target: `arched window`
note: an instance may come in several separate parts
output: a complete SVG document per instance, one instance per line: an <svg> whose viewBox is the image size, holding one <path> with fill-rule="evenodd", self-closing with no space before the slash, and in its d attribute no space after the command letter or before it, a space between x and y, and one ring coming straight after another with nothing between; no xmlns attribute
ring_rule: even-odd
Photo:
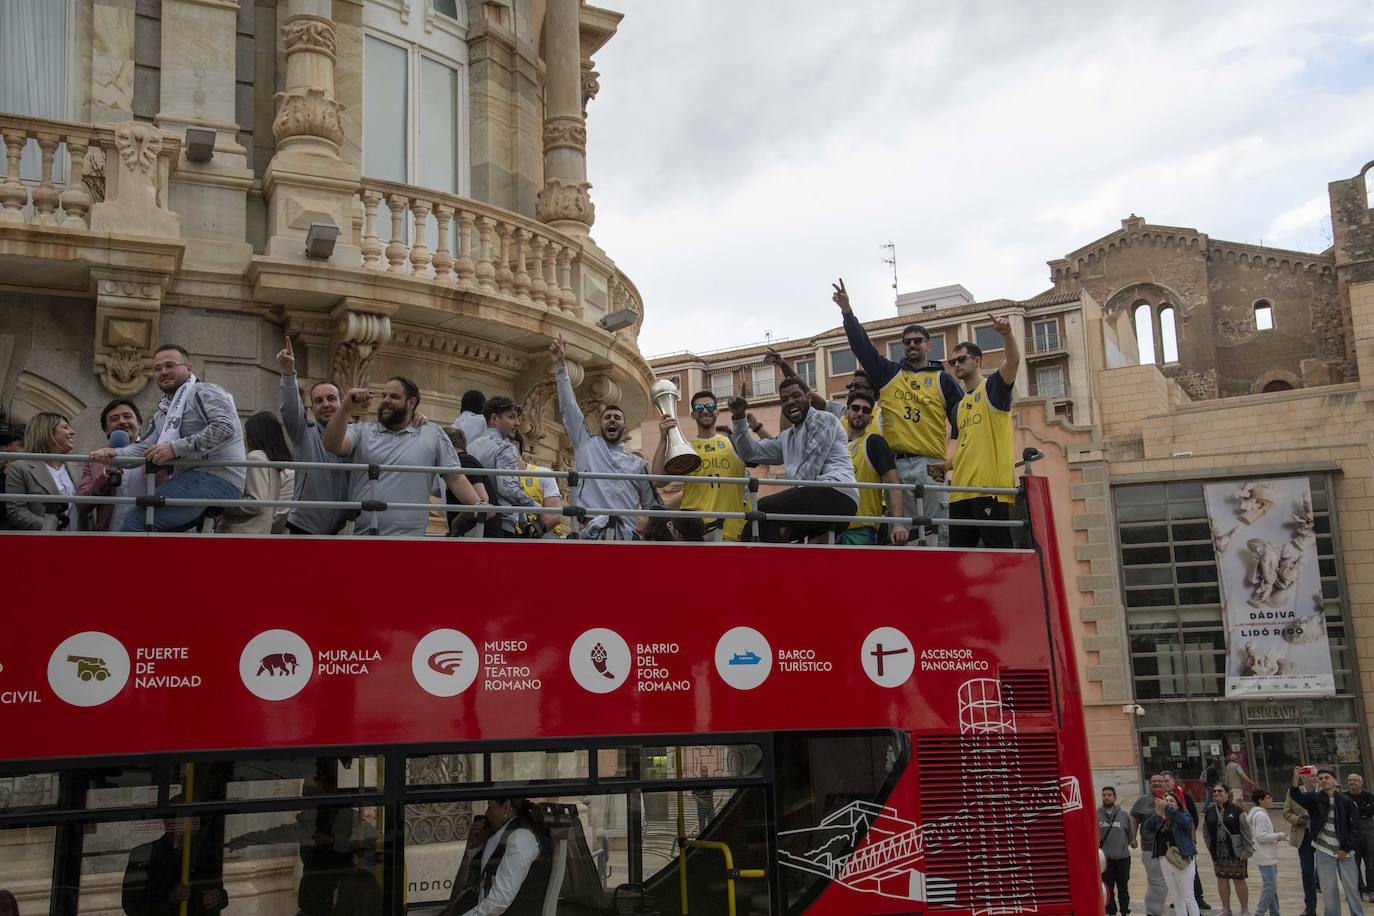
<svg viewBox="0 0 1374 916"><path fill-rule="evenodd" d="M1170 306L1164 306L1159 313L1159 321L1163 355L1162 361L1166 364L1178 362L1177 329L1175 321L1175 309Z"/></svg>
<svg viewBox="0 0 1374 916"><path fill-rule="evenodd" d="M1280 379L1276 379L1267 383L1262 389L1263 392L1272 392L1293 390L1293 386L1287 381Z"/></svg>
<svg viewBox="0 0 1374 916"><path fill-rule="evenodd" d="M1253 307L1255 327L1257 331L1264 331L1273 329L1274 325L1272 305L1266 300L1258 300Z"/></svg>
<svg viewBox="0 0 1374 916"><path fill-rule="evenodd" d="M1140 365L1156 363L1155 342L1153 322L1153 308L1147 303L1139 303L1134 309L1134 321L1139 358Z"/></svg>

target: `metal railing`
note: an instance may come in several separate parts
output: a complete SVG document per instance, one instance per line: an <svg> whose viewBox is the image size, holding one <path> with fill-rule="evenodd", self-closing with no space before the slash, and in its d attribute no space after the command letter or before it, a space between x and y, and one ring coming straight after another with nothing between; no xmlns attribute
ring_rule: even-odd
<svg viewBox="0 0 1374 916"><path fill-rule="evenodd" d="M565 471L540 468L535 471L332 462L242 460L206 461L179 459L157 467L134 457L117 457L109 463L118 468L145 467L146 492L137 496L90 496L0 492L0 511L9 503L41 503L49 507L46 514L57 515L67 506L129 505L145 510L144 533L155 533L154 526L156 509L165 507L305 509L337 510L374 515L394 510L454 514L557 515L568 519L575 535L589 518L740 519L750 525L753 541L758 542L761 522L843 523L894 524L916 531L948 526L1022 529L1028 524L1022 519L957 519L922 515L925 495L940 492L1023 497L1022 487L959 487L941 484L874 483L803 480L784 478L730 477ZM262 499L181 498L156 495L156 471L197 468L270 468L354 474L365 476L369 488L365 499L339 501ZM567 504L562 507L526 506L484 503L471 504L387 502L377 497L378 482L384 473L443 475L460 473L470 478L494 478L503 476L551 478L568 482ZM647 481L653 484L709 482L714 485L743 485L748 505L745 511L704 511L680 509L625 509L579 505L577 497L583 481ZM916 516L883 516L774 513L758 509L761 485L791 487L913 492L918 512ZM80 454L4 452L4 463L23 461L85 463L95 460ZM1044 456L1038 449L1027 449L1017 465L1031 475L1033 462Z"/></svg>

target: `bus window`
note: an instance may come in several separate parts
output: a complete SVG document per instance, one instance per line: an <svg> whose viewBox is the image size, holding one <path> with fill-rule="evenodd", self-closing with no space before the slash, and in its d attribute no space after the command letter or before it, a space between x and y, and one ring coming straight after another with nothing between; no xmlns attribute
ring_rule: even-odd
<svg viewBox="0 0 1374 916"><path fill-rule="evenodd" d="M171 792L182 792L190 774L192 801L233 801L259 798L306 797L314 795L379 791L383 788L382 768L378 757L302 757L186 762L176 764Z"/></svg>
<svg viewBox="0 0 1374 916"><path fill-rule="evenodd" d="M904 733L889 730L855 734L779 733L774 740L778 800L778 846L784 897L793 913L799 911L824 889L825 880L814 866L818 850L823 850L828 860L839 859L855 849L880 811L910 757L910 743ZM845 817L844 809L852 809L853 816ZM821 825L829 817L832 828Z"/></svg>
<svg viewBox="0 0 1374 916"><path fill-rule="evenodd" d="M585 781L590 775L590 758L588 749L563 751L540 751L496 752L489 754L489 773L487 781L496 784L515 785L576 779Z"/></svg>
<svg viewBox="0 0 1374 916"><path fill-rule="evenodd" d="M462 754L439 754L408 757L406 763L406 785L411 786L439 786L486 782L481 754L476 753Z"/></svg>
<svg viewBox="0 0 1374 916"><path fill-rule="evenodd" d="M757 775L762 770L763 754L760 746L752 744L721 745L717 744L674 746L649 746L603 749L599 758L599 774L601 779L700 779Z"/></svg>
<svg viewBox="0 0 1374 916"><path fill-rule="evenodd" d="M48 809L94 809L151 805L156 803L156 781L152 767L104 767L100 768L86 768L0 777L0 811L7 814Z"/></svg>

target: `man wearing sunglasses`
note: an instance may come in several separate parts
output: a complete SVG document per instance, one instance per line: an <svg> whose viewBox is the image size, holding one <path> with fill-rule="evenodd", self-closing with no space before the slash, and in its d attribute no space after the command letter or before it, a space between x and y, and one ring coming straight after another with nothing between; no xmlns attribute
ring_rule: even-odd
<svg viewBox="0 0 1374 916"><path fill-rule="evenodd" d="M956 345L949 363L966 392L958 408L958 442L955 452L952 485L963 487L983 486L1005 488L1014 487L1013 426L1010 411L1013 387L1021 358L1009 317L993 318L993 327L1003 339L1003 361L997 372L987 377L982 374L982 349L975 343L963 342ZM1007 520L1014 497L1006 494L972 493L951 493L950 518ZM1010 529L952 525L950 536L953 547L1011 547Z"/></svg>
<svg viewBox="0 0 1374 916"><path fill-rule="evenodd" d="M891 448L901 482L914 485L940 481L951 430L957 428L957 408L965 392L940 362L929 360L930 336L924 327L912 323L902 331L903 360L895 363L879 352L852 311L843 279L834 285L833 299L843 314L843 324L850 347L878 394L882 417L882 433ZM943 492L924 499L924 512L918 512L913 493L903 493L903 517L923 515L938 517L947 516L948 498ZM940 528L937 543L947 545L948 533Z"/></svg>
<svg viewBox="0 0 1374 916"><path fill-rule="evenodd" d="M703 460L692 476L706 478L700 483L688 483L683 486L680 508L689 511L743 512L747 510L744 484L726 484L712 482L710 478L744 478L747 474L745 466L728 437L719 433L716 428L718 406L716 397L709 391L698 391L691 397L691 412L697 427L697 436L689 441L692 447ZM744 519L705 519L705 541L738 541L744 526ZM664 474L668 433L678 425L676 417L664 416L660 421L660 439L652 461L652 474Z"/></svg>
<svg viewBox="0 0 1374 916"><path fill-rule="evenodd" d="M853 391L849 395L844 421L856 481L860 483L900 483L891 451L884 437L872 429L876 400L869 394ZM858 490L858 516L876 517L884 515L885 498L889 515L899 516L901 503L896 492L865 488ZM880 528L877 522L856 520L851 523L840 539L840 543L858 545L874 545L880 542ZM893 524L891 536L892 543L900 546L908 543L909 533L907 528Z"/></svg>

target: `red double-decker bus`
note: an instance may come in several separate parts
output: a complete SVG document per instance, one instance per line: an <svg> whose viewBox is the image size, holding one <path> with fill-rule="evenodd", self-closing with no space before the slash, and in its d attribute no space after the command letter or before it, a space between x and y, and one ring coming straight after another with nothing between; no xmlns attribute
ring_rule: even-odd
<svg viewBox="0 0 1374 916"><path fill-rule="evenodd" d="M548 832L546 888L520 912L725 914L1100 913L1097 851L1083 715L1046 484L1025 477L1026 549L969 551L814 546L15 534L0 535L8 576L0 660L0 889L15 895L21 916L125 913L129 916L340 916L469 911L461 898L490 800L530 799Z"/></svg>

